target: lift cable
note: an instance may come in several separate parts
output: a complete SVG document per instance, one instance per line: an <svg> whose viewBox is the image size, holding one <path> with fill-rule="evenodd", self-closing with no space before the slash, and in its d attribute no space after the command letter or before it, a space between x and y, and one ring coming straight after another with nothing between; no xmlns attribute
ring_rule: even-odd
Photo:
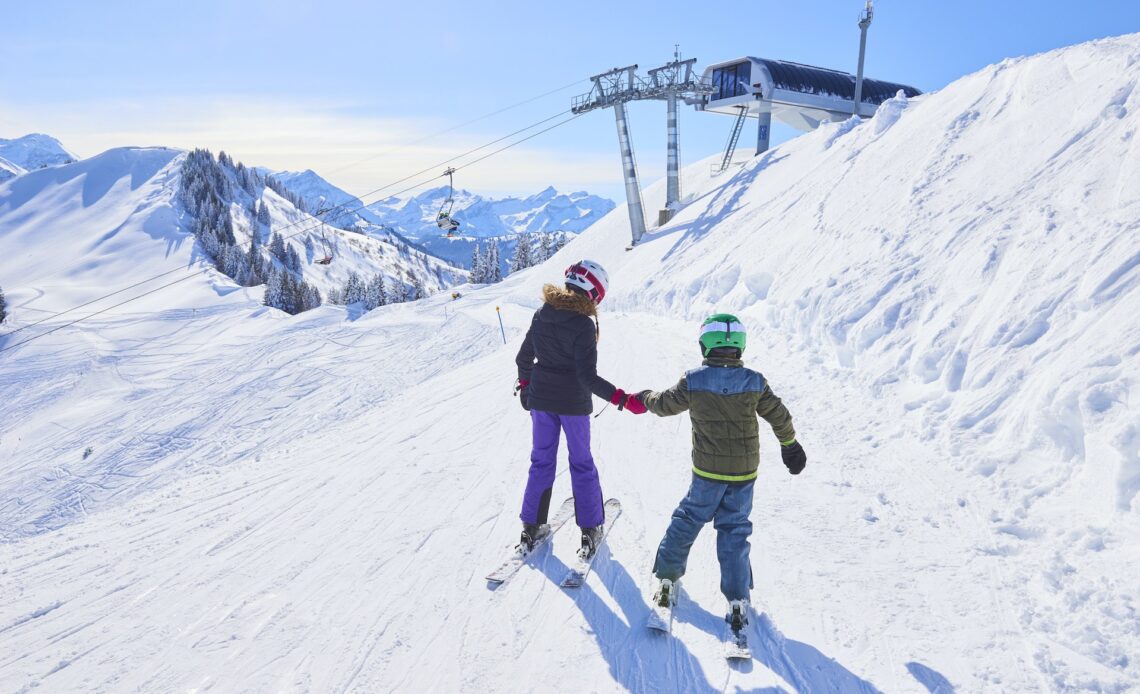
<svg viewBox="0 0 1140 694"><path fill-rule="evenodd" d="M395 146L376 154L371 155L355 162L347 164L327 172L331 174L355 167L378 158L427 141L508 111L514 109L589 81L588 79L581 79L530 98L477 117L410 142Z"/></svg>

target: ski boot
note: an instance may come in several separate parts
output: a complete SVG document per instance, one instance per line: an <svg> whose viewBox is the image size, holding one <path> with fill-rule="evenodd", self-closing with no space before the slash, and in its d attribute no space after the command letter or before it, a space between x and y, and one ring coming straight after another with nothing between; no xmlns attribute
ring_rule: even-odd
<svg viewBox="0 0 1140 694"><path fill-rule="evenodd" d="M529 553L544 536L549 533L549 526L545 524L536 524L524 523L518 548L522 553Z"/></svg>
<svg viewBox="0 0 1140 694"><path fill-rule="evenodd" d="M581 548L578 553L582 559L590 559L596 552L599 544L603 538L605 526L605 524L593 527L582 528L582 543Z"/></svg>
<svg viewBox="0 0 1140 694"><path fill-rule="evenodd" d="M660 584L653 597L653 601L656 606L670 608L676 605L677 599L676 591L677 587L673 581L669 579L661 579Z"/></svg>
<svg viewBox="0 0 1140 694"><path fill-rule="evenodd" d="M748 608L748 603L744 600L734 600L729 602L729 610L725 620L730 626L731 630L735 633L740 632L748 623L748 618L747 614Z"/></svg>

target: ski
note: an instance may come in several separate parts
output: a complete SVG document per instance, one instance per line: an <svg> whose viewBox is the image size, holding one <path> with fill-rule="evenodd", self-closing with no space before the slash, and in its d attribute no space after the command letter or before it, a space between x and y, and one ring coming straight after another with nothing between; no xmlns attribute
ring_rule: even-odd
<svg viewBox="0 0 1140 694"><path fill-rule="evenodd" d="M560 585L565 588L576 588L584 584L590 572L592 564L598 553L615 521L620 517L622 510L620 502L616 499L608 499L604 505L605 524L602 535L595 549L594 553L588 556L583 556L583 550L579 550L579 554L575 563L569 570Z"/></svg>
<svg viewBox="0 0 1140 694"><path fill-rule="evenodd" d="M730 605L730 611L726 619L727 625L724 638L724 649L725 657L730 660L744 659L751 660L751 652L747 638L748 613L750 609L746 601L732 601Z"/></svg>
<svg viewBox="0 0 1140 694"><path fill-rule="evenodd" d="M673 606L667 606L653 605L646 622L646 625L649 629L667 634L671 633L672 620L673 616Z"/></svg>
<svg viewBox="0 0 1140 694"><path fill-rule="evenodd" d="M729 660L735 660L739 659L750 660L752 656L748 642L745 628L735 631L728 627L724 641L724 651L725 657Z"/></svg>
<svg viewBox="0 0 1140 694"><path fill-rule="evenodd" d="M662 580L651 602L651 610L647 618L646 625L649 629L667 634L671 633L673 617L673 612L678 600L678 593L680 589L679 582L669 582L667 587ZM664 602L667 604L661 604L662 594L664 590L668 590L668 599Z"/></svg>
<svg viewBox="0 0 1140 694"><path fill-rule="evenodd" d="M487 581L497 587L505 582L512 576L525 564L527 559L550 540L556 531L566 524L574 515L575 510L573 497L569 497L560 506L546 524L547 531L537 540L533 548L527 550L518 545L513 548L512 553L499 567L486 576Z"/></svg>

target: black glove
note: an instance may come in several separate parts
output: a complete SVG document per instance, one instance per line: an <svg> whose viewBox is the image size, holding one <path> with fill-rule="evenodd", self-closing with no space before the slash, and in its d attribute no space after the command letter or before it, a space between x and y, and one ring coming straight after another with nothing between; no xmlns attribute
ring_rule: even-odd
<svg viewBox="0 0 1140 694"><path fill-rule="evenodd" d="M802 447L797 441L793 440L790 444L781 445L781 454L783 462L793 476L801 473L806 465L806 454Z"/></svg>
<svg viewBox="0 0 1140 694"><path fill-rule="evenodd" d="M522 380L516 382L515 392L518 396L521 405L524 410L529 411L530 409L529 405L527 388L529 384L529 381L520 381Z"/></svg>

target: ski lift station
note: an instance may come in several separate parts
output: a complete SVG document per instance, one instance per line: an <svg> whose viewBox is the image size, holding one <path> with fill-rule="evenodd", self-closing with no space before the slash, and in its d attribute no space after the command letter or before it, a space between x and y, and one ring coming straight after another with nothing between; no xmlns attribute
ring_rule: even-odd
<svg viewBox="0 0 1140 694"><path fill-rule="evenodd" d="M647 71L648 78L639 77L636 64L590 77L594 88L573 100L572 113L579 114L602 108L614 109L634 245L647 230L625 104L633 100L661 100L667 102L667 187L666 208L660 211L658 224L666 223L680 197L677 101L694 106L697 111L734 116L724 152L713 173L725 171L732 161L747 118L757 118L755 154L759 155L769 149L772 118L804 132L816 129L821 123L873 116L879 105L901 92L910 98L922 93L908 85L793 62L748 56L711 64L698 79L693 68L696 59L681 60L677 55L672 63Z"/></svg>
<svg viewBox="0 0 1140 694"><path fill-rule="evenodd" d="M696 58L681 60L678 49L670 63L647 71L647 79L637 75L638 65L630 65L592 76L593 88L573 100L571 111L577 116L596 109L612 108L615 116L633 245L638 243L647 229L626 111L626 102L641 100L665 100L667 107L667 173L666 207L659 212L658 225L667 223L680 200L678 117L678 102L682 101L699 111L735 116L722 158L714 173L724 171L730 165L747 118L757 118L756 155L769 149L772 118L803 132L814 130L822 123L873 116L879 105L901 92L909 98L922 93L914 87L878 79L864 78L863 69L868 29L873 18L873 0L867 0L864 12L859 19L860 39L857 74L781 60L748 56L710 64L697 78L694 68Z"/></svg>
<svg viewBox="0 0 1140 694"><path fill-rule="evenodd" d="M792 62L754 57L744 57L711 65L704 70L702 81L710 84L713 90L706 100L696 104L697 110L735 116L741 124L746 117L758 119L756 154L768 150L772 118L801 131L812 131L822 123L844 120L854 115L865 117L873 116L878 106L901 91L908 97L918 96L921 91L908 85L868 78L862 79L860 99L856 108L857 77L849 73Z"/></svg>

